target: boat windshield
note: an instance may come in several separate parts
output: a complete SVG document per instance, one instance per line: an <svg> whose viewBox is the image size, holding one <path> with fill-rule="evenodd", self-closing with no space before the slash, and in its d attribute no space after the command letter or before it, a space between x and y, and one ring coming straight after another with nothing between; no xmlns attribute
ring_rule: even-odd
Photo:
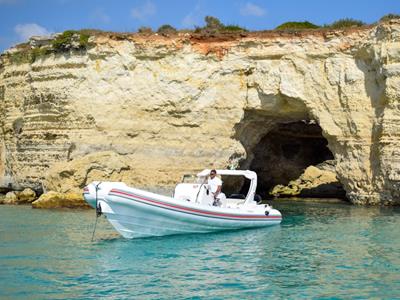
<svg viewBox="0 0 400 300"><path fill-rule="evenodd" d="M186 183L199 184L204 183L205 177L199 177L195 175L191 174L187 174L183 175L181 183Z"/></svg>

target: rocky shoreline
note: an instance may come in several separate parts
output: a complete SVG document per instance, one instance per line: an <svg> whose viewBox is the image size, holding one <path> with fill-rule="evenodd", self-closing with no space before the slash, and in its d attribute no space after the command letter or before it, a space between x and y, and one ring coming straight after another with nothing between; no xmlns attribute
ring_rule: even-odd
<svg viewBox="0 0 400 300"><path fill-rule="evenodd" d="M91 208L84 200L82 194L74 193L59 193L52 191L43 194L38 197L32 189L27 188L22 191L11 191L5 194L0 194L0 204L7 205L30 205L34 208Z"/></svg>
<svg viewBox="0 0 400 300"><path fill-rule="evenodd" d="M334 161L327 161L316 166L309 166L301 175L297 180L290 181L288 185L277 185L268 193L276 200L282 199L295 201L307 199L307 201L312 201L313 198L320 202L325 200L329 203L341 201L345 201L345 191L338 180L335 171ZM5 194L0 194L0 204L16 205L27 204L32 206L32 208L42 208L46 209L53 208L91 208L85 201L81 193L69 192L62 193L60 192L50 191L37 196L36 192L29 188L27 188L22 191L11 191ZM153 191L166 194L167 189L149 189ZM334 197L335 201L332 200Z"/></svg>

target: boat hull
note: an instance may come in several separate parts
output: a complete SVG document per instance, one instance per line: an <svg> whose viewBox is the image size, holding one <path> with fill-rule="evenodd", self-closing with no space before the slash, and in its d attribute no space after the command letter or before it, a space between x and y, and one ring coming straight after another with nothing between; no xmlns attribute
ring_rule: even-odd
<svg viewBox="0 0 400 300"><path fill-rule="evenodd" d="M282 218L280 212L271 208L267 211L267 216L265 209L246 210L230 209L210 206L206 207L197 203L187 202L131 188L129 189L112 189L99 203L102 212L118 232L126 238L132 238L169 235L191 233L203 233L217 231L261 227L280 224Z"/></svg>

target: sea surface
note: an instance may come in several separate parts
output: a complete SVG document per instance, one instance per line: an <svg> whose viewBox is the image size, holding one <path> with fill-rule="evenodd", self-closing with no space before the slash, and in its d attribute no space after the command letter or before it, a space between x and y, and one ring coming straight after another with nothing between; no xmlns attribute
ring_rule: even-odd
<svg viewBox="0 0 400 300"><path fill-rule="evenodd" d="M0 299L96 299L100 298L117 299L289 299L400 299L400 208L357 207L345 204L334 204L281 202L273 205L283 213L284 218L281 225L267 228L207 234L199 234L127 240L117 234L103 217L99 218L93 243L91 240L95 218L94 210L36 210L26 206L0 206Z"/></svg>

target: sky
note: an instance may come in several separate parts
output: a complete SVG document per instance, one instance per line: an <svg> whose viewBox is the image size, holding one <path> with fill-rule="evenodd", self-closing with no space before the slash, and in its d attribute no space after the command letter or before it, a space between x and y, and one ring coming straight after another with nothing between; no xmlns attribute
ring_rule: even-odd
<svg viewBox="0 0 400 300"><path fill-rule="evenodd" d="M4 0L0 0L0 52L14 45L28 40L31 35L46 35L71 29L99 29L109 31L132 32L143 26L151 27L154 31L163 24L169 24L179 29L190 29L204 25L204 17L210 15L219 18L224 24L238 25L251 30L265 30L272 29L287 21L309 21L319 25L328 24L342 18L351 18L370 23L376 22L384 15L390 13L400 14L400 0L329 0L250 0L131 0Z"/></svg>

